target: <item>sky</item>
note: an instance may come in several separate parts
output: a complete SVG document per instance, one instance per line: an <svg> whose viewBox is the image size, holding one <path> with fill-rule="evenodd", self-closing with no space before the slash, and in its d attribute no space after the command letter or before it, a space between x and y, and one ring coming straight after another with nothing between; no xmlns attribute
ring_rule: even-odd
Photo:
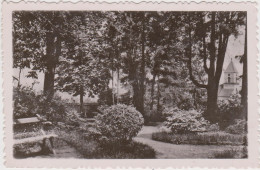
<svg viewBox="0 0 260 170"><path fill-rule="evenodd" d="M229 39L227 48L223 67L223 71L226 69L231 60L233 61L238 71L238 76L242 75L243 64L239 63L239 59L236 59L235 56L242 55L243 55L244 51L244 32L242 32L238 37L234 37L232 34ZM29 70L24 68L21 72L21 84L24 86L32 86L32 84L35 80L31 78L27 78L25 77L27 74ZM37 83L34 85L34 89L39 92L39 91L43 90L44 75L41 71L38 75ZM69 94L64 92L65 93L58 92L58 96L59 95L64 99L72 100L72 99L77 102L79 102L79 96L77 97L73 97L73 96ZM93 98L88 98L87 95L84 99L84 102L95 102L97 99L97 97ZM14 69L14 76L18 78L19 71L18 69ZM223 73L220 80L220 84L224 83L224 78ZM122 93L126 90L121 89L121 93ZM110 81L110 88L112 83Z"/></svg>

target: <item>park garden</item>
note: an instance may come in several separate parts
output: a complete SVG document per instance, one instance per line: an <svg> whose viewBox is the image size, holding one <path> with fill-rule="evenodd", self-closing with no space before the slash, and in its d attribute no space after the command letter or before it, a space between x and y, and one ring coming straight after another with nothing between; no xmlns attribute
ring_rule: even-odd
<svg viewBox="0 0 260 170"><path fill-rule="evenodd" d="M242 12L124 12L110 11L106 12L86 11L15 11L13 15L13 65L14 71L13 80L14 84L13 88L14 152L16 158L38 157L65 158L106 159L201 158L247 158L247 54L246 13ZM228 55L241 65L241 72L236 78L240 83L241 88L224 99L218 97L222 74ZM87 99L93 99L98 107L94 112L83 107ZM78 109L71 108L72 104L78 105ZM72 98L64 98L67 94Z"/></svg>

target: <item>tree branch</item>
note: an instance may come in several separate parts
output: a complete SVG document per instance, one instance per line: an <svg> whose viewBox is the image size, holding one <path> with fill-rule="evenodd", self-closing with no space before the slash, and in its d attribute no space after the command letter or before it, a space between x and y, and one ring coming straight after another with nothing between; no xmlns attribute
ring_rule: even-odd
<svg viewBox="0 0 260 170"><path fill-rule="evenodd" d="M222 43L220 44L219 45L220 50L219 48L218 58L217 61L216 72L215 77L216 75L216 80L219 80L221 76L222 72L223 65L226 51L228 41L229 37L229 35L224 35L223 40L218 41Z"/></svg>
<svg viewBox="0 0 260 170"><path fill-rule="evenodd" d="M211 39L209 51L210 51L210 64L209 73L209 77L212 77L213 78L215 74L215 64L216 54L215 39L216 38L215 35L216 37L215 32L215 18L216 12L212 12L211 30L211 32L210 39ZM211 81L210 78L209 81Z"/></svg>
<svg viewBox="0 0 260 170"><path fill-rule="evenodd" d="M209 85L202 84L197 81L193 75L191 60L191 55L189 55L189 60L187 64L188 65L189 73L190 78L194 85L195 85L200 88L207 88L208 86Z"/></svg>
<svg viewBox="0 0 260 170"><path fill-rule="evenodd" d="M203 66L206 73L209 73L209 68L207 66L207 60L206 47L205 36L203 36Z"/></svg>
<svg viewBox="0 0 260 170"><path fill-rule="evenodd" d="M189 30L189 34L188 32L189 38L189 42L187 54L188 56L188 63L187 63L189 71L189 75L191 80L194 84L195 85L200 88L207 88L208 86L209 85L202 84L197 81L193 75L192 70L192 58L191 60L192 52L191 36L191 27L190 14L188 14Z"/></svg>

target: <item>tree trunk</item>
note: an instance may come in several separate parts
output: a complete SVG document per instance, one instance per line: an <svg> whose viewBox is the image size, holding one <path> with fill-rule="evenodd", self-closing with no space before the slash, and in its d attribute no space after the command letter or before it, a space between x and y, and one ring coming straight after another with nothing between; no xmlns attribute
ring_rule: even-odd
<svg viewBox="0 0 260 170"><path fill-rule="evenodd" d="M189 25L189 45L187 51L188 61L187 59L187 64L191 81L198 87L201 88L206 88L207 90L207 109L204 116L210 121L212 122L216 122L217 120L217 108L218 92L218 88L223 66L228 41L230 34L226 33L222 30L217 33L216 32L216 25L215 27L216 22L215 20L216 16L216 12L212 12L210 26L210 30L211 34L210 35L209 54L210 58L209 59L209 67L208 69L207 62L207 57L205 47L206 49L205 37L202 38L203 44L203 56L203 61L204 69L208 76L208 84L206 85L199 83L193 75L192 72L192 51L191 24L190 15L188 15ZM217 53L216 46L216 40L218 40L218 51Z"/></svg>
<svg viewBox="0 0 260 170"><path fill-rule="evenodd" d="M142 41L141 39L142 45L142 54L141 65L141 69L140 86L140 94L139 92L140 98L140 111L143 116L144 114L144 95L145 89L144 85L145 81L145 31L144 33L145 29L145 17L143 13L142 27L142 31L141 35Z"/></svg>
<svg viewBox="0 0 260 170"><path fill-rule="evenodd" d="M193 89L193 93L194 105L195 109L197 109L197 100L196 97L197 99L196 92L197 94L196 88Z"/></svg>
<svg viewBox="0 0 260 170"><path fill-rule="evenodd" d="M120 71L118 67L117 69L117 105L120 101L120 93L119 95L120 91Z"/></svg>
<svg viewBox="0 0 260 170"><path fill-rule="evenodd" d="M114 89L114 74L113 67L111 73L112 71L112 104L114 105L115 104L115 100Z"/></svg>
<svg viewBox="0 0 260 170"><path fill-rule="evenodd" d="M161 116L160 113L160 88L159 77L158 75L157 89L157 113L159 117Z"/></svg>
<svg viewBox="0 0 260 170"><path fill-rule="evenodd" d="M59 35L54 33L48 32L46 38L46 50L45 65L46 65L44 81L44 93L47 97L47 100L51 100L54 94L54 84L55 72L56 64L58 61L61 51L61 41Z"/></svg>
<svg viewBox="0 0 260 170"><path fill-rule="evenodd" d="M86 112L85 114L84 111L84 103L83 99L84 95L84 90L82 84L80 87L80 112L83 116L83 112L84 114L84 116L87 117Z"/></svg>
<svg viewBox="0 0 260 170"><path fill-rule="evenodd" d="M211 39L209 51L210 53L210 66L208 72L208 78L207 97L207 109L205 117L211 122L215 122L216 121L217 105L218 85L217 81L218 82L215 78L215 68L216 52L215 39L216 41L215 26L215 17L216 13L214 12L212 12L211 29L211 35L210 39Z"/></svg>
<svg viewBox="0 0 260 170"><path fill-rule="evenodd" d="M21 72L22 68L20 66L19 70L18 83L17 87L20 88L21 84L20 83Z"/></svg>
<svg viewBox="0 0 260 170"><path fill-rule="evenodd" d="M216 122L217 120L217 113L216 115L217 107L218 90L218 88L215 82L211 82L207 90L207 109L205 117L211 122Z"/></svg>
<svg viewBox="0 0 260 170"><path fill-rule="evenodd" d="M54 91L54 76L55 76L54 72L55 68L54 59L55 56L54 55L55 48L54 44L55 38L53 33L48 32L46 36L46 52L45 63L46 67L44 81L44 93L47 97L47 99L51 99L53 97Z"/></svg>
<svg viewBox="0 0 260 170"><path fill-rule="evenodd" d="M245 40L244 49L244 53L242 61L243 61L243 69L242 82L241 99L241 104L243 107L243 113L247 118L246 114L247 116L247 98L248 92L247 71L247 24L246 22L245 31Z"/></svg>
<svg viewBox="0 0 260 170"><path fill-rule="evenodd" d="M132 84L133 90L133 104L137 110L141 113L143 112L141 112L142 110L141 111L140 99L139 95L141 94L139 94L140 92L137 81L135 80L133 81L136 81Z"/></svg>
<svg viewBox="0 0 260 170"><path fill-rule="evenodd" d="M150 110L153 110L153 105L154 99L153 101L154 93L154 88L156 75L154 73L152 81L151 93L151 97Z"/></svg>
<svg viewBox="0 0 260 170"><path fill-rule="evenodd" d="M47 97L48 100L52 99L52 98L54 94L54 83L55 71L55 67L50 65L48 66L47 67L45 71L44 84L44 93Z"/></svg>

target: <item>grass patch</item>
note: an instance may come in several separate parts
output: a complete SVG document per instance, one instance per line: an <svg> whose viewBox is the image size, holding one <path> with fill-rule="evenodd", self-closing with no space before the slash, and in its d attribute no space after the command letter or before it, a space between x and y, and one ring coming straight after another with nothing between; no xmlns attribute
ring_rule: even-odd
<svg viewBox="0 0 260 170"><path fill-rule="evenodd" d="M195 134L175 134L167 132L158 132L152 134L152 139L155 140L164 142L168 143L179 144L184 144L203 145L244 145L246 142L246 135L239 135L231 134L223 132L207 132Z"/></svg>
<svg viewBox="0 0 260 170"><path fill-rule="evenodd" d="M119 144L102 145L100 144L94 139L89 138L87 134L83 132L79 131L67 131L59 130L59 132L57 132L61 138L76 149L79 153L83 155L84 158L93 159L140 159L155 158L155 151L151 147L144 144L132 141L132 142L123 145Z"/></svg>
<svg viewBox="0 0 260 170"><path fill-rule="evenodd" d="M27 143L16 145L13 147L13 154L15 158L23 158L35 156L41 154L42 154L42 148L41 143L37 142L33 142L35 143Z"/></svg>
<svg viewBox="0 0 260 170"><path fill-rule="evenodd" d="M247 149L245 146L242 150L242 151L240 150L232 149L221 151L216 152L213 154L213 158L222 159L231 158L229 159L235 158L233 159L245 158L249 157L246 155L248 155L247 153Z"/></svg>

